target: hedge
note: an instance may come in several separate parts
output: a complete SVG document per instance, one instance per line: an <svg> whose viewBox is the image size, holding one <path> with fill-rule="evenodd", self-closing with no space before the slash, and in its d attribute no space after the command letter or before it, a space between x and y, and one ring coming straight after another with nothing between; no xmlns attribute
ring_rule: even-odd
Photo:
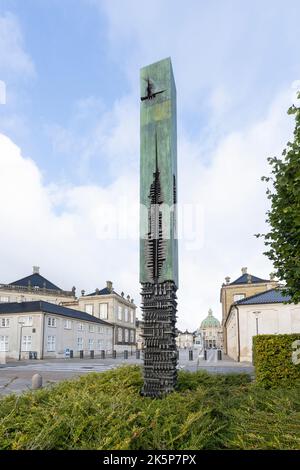
<svg viewBox="0 0 300 470"><path fill-rule="evenodd" d="M253 337L253 361L255 369L256 382L266 388L275 387L279 385L293 386L295 382L300 381L300 342L297 351L293 345L295 341L300 340L300 333L298 334L264 335L258 335Z"/></svg>

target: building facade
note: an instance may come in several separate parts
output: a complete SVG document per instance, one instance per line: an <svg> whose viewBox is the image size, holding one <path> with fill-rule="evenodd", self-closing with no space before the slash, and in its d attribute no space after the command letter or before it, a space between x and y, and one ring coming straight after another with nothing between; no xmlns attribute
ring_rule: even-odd
<svg viewBox="0 0 300 470"><path fill-rule="evenodd" d="M227 353L227 332L225 326L232 304L247 297L278 287L278 283L271 274L269 280L262 279L247 272L247 267L243 267L241 276L232 282L230 282L230 277L225 278L226 283L223 283L220 292L220 301L222 305L222 322L224 342L224 352Z"/></svg>
<svg viewBox="0 0 300 470"><path fill-rule="evenodd" d="M139 350L143 350L144 348L144 339L143 334L144 322L138 319L136 319L136 348Z"/></svg>
<svg viewBox="0 0 300 470"><path fill-rule="evenodd" d="M200 327L197 331L200 335L202 339L204 349L223 349L223 330L220 322L217 318L213 316L213 313L211 309L209 309L207 317L201 323Z"/></svg>
<svg viewBox="0 0 300 470"><path fill-rule="evenodd" d="M192 349L194 344L194 334L187 330L183 332L179 331L178 332L176 339L176 344L178 349Z"/></svg>
<svg viewBox="0 0 300 470"><path fill-rule="evenodd" d="M0 303L34 301L41 300L56 304L60 304L64 302L68 302L75 301L75 287L73 287L71 291L66 291L60 288L41 275L39 271L40 267L34 266L32 274L23 278L8 284L0 283Z"/></svg>
<svg viewBox="0 0 300 470"><path fill-rule="evenodd" d="M100 290L96 288L95 292L86 295L82 295L78 300L77 308L95 317L108 322L114 326L114 349L117 351L122 351L126 350L131 351L136 348L136 306L130 296L125 297L123 292L120 294L114 291L112 281L107 281L106 287Z"/></svg>
<svg viewBox="0 0 300 470"><path fill-rule="evenodd" d="M281 334L300 333L300 304L283 304L289 300L289 296L285 294L283 289L276 288L240 300L232 304L225 323L225 329L227 337L227 354L236 361L252 361L252 343L254 335L263 334Z"/></svg>
<svg viewBox="0 0 300 470"><path fill-rule="evenodd" d="M35 355L37 359L50 358L64 358L71 349L74 357L79 357L82 350L84 356L90 356L93 350L95 358L104 350L107 354L113 351L113 325L85 313L62 306L42 301L31 301L29 302L13 302L0 304L0 354L9 360L27 359Z"/></svg>

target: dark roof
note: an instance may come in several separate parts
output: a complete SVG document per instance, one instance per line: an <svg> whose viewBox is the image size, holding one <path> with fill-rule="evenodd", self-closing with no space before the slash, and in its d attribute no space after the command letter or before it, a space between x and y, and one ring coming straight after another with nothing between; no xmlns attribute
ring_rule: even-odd
<svg viewBox="0 0 300 470"><path fill-rule="evenodd" d="M246 274L243 274L233 282L229 283L229 285L244 284L250 284L248 281L248 276L251 276L251 283L265 283L270 282L269 280L265 280L249 274L245 273Z"/></svg>
<svg viewBox="0 0 300 470"><path fill-rule="evenodd" d="M64 306L58 305L43 301L31 301L29 302L22 302L0 303L0 314L23 313L43 312L48 313L59 315L80 320L85 321L108 325L112 325L109 323L84 312L69 308Z"/></svg>
<svg viewBox="0 0 300 470"><path fill-rule="evenodd" d="M291 299L290 295L286 294L283 289L274 288L269 290L247 297L236 302L232 305L243 305L260 304L281 303L289 301Z"/></svg>
<svg viewBox="0 0 300 470"><path fill-rule="evenodd" d="M110 290L106 287L104 288L98 292L95 291L95 292L88 294L87 295L87 296L102 295L109 295L111 294L120 295L118 294L113 290L113 291Z"/></svg>
<svg viewBox="0 0 300 470"><path fill-rule="evenodd" d="M89 294L87 294L83 297L86 297L100 295L109 295L113 294L117 296L121 299L126 301L126 302L130 303L135 306L135 304L123 296L117 293L117 292L113 290L111 291L106 287L102 289L96 292L96 291Z"/></svg>
<svg viewBox="0 0 300 470"><path fill-rule="evenodd" d="M32 287L38 286L41 289L45 287L46 289L53 290L57 290L61 291L62 289L52 283L38 273L35 273L30 275L19 280L13 282L8 285L26 287L28 287L28 285L29 281Z"/></svg>

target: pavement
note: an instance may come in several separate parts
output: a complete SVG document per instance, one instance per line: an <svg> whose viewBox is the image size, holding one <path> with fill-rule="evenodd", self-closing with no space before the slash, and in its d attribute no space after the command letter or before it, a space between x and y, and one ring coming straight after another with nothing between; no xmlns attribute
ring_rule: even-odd
<svg viewBox="0 0 300 470"><path fill-rule="evenodd" d="M126 361L122 355L115 359L111 358L99 359L62 359L40 360L27 360L19 362L10 362L0 365L0 397L14 393L18 394L31 389L31 381L34 374L39 373L43 378L43 386L48 386L56 382L80 376L92 372L99 372L99 373L125 365L135 364L142 365L142 359L136 359L135 355L129 355ZM178 369L192 371L205 370L211 373L239 373L243 372L252 375L254 374L254 367L248 363L238 363L225 356L220 360L217 359L217 350L211 350L207 352L207 360L199 358L196 350L193 351L193 360L189 360L189 350L180 350Z"/></svg>

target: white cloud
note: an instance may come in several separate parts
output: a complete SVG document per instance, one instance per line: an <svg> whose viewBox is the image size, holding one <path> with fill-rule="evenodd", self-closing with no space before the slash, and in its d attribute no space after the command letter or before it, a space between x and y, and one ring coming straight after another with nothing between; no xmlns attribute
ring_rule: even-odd
<svg viewBox="0 0 300 470"><path fill-rule="evenodd" d="M11 13L6 13L0 17L0 74L17 74L26 77L32 77L35 73L34 65L31 59L24 49L24 42L20 26L16 17Z"/></svg>
<svg viewBox="0 0 300 470"><path fill-rule="evenodd" d="M64 288L70 288L74 284L80 289L88 290L103 286L106 279L114 280L117 290L129 292L139 304L138 265L138 241L132 237L132 232L137 234L138 218L138 169L126 168L126 157L132 151L134 161L138 158L138 150L135 145L131 151L129 143L135 141L137 132L136 125L123 121L129 106L126 100L115 108L120 119L115 121L115 113L111 119L114 125L110 135L109 128L103 125L105 138L99 137L113 158L116 171L112 184L104 186L95 185L67 186L56 184L45 186L39 169L33 161L22 156L19 148L5 136L0 136L0 197L3 202L0 207L1 232L0 237L0 247L2 282L12 281L17 277L28 273L31 265L37 264L42 267L42 273ZM220 319L219 290L225 276L238 277L240 266L248 266L251 273L263 277L268 276L272 269L266 258L262 256L263 244L252 235L265 230L264 222L267 205L265 186L259 179L268 171L266 160L267 156L280 153L291 132L292 120L285 114L290 102L289 92L279 95L262 119L238 132L232 133L215 144L208 159L203 153L200 138L192 140L184 134L179 135L178 169L179 179L179 203L184 204L198 204L203 208L204 222L199 228L202 245L194 249L183 240L180 245L179 327L196 328L210 306ZM132 230L130 239L118 239L118 233L112 231L111 222L120 222L120 214ZM107 229L111 239L103 239L103 233ZM120 172L116 169L119 160Z"/></svg>

